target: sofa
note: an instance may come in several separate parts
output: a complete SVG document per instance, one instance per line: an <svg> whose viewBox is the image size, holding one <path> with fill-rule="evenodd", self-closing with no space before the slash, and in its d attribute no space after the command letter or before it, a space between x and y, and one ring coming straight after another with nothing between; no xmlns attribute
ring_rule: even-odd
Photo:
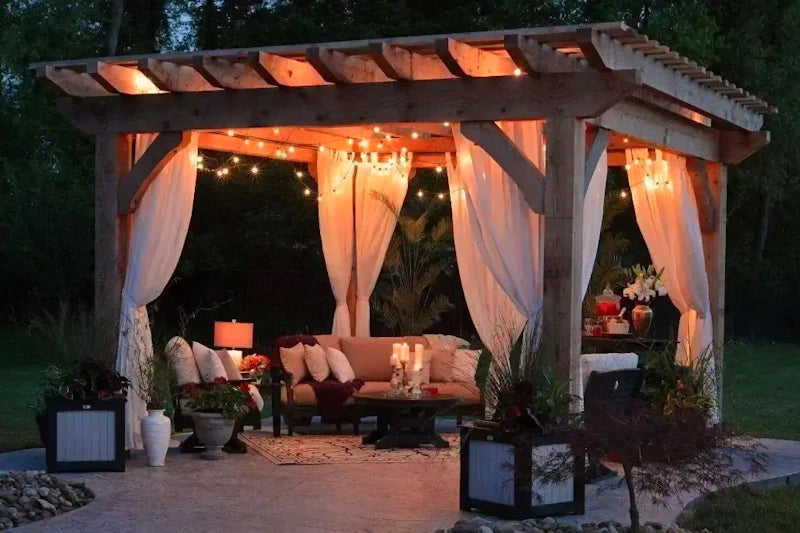
<svg viewBox="0 0 800 533"><path fill-rule="evenodd" d="M391 369L390 360L393 343L422 344L425 348L425 374L430 376L422 388L435 387L439 393L458 397L459 403L449 414L457 417L483 415L483 401L482 392L475 382L475 369L479 352L460 349L439 343L440 336L375 337L341 337L333 335L294 335L281 337L276 340L271 358L273 423L273 432L276 437L281 434L281 418L285 419L289 436L293 434L295 425L308 425L312 417L322 415L324 410L319 405L309 375L299 380L285 369L281 357L281 350L295 347L300 343L307 345L317 344L326 350L330 347L340 351L346 356L356 380L363 380L362 392L377 392L390 390ZM340 408L337 420L327 420L336 424L339 431L343 421L353 423L353 433L358 435L360 417L376 415L355 404L351 396ZM438 344L432 348L431 340Z"/></svg>

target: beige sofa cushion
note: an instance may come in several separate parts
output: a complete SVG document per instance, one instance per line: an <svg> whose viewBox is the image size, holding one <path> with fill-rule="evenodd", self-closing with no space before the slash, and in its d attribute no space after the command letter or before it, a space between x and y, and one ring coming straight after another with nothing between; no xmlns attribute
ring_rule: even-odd
<svg viewBox="0 0 800 533"><path fill-rule="evenodd" d="M228 380L242 380L242 375L239 367L229 353L227 349L214 350L225 369Z"/></svg>
<svg viewBox="0 0 800 533"><path fill-rule="evenodd" d="M391 375L390 358L392 354L392 344L405 342L402 337L342 337L341 342L342 350L348 359L356 377L365 381L390 381Z"/></svg>
<svg viewBox="0 0 800 533"><path fill-rule="evenodd" d="M336 348L337 350L341 350L341 338L337 335L329 334L324 335L316 335L314 336L319 344L327 351L327 348L330 347Z"/></svg>
<svg viewBox="0 0 800 533"><path fill-rule="evenodd" d="M326 359L332 375L341 383L345 383L355 379L355 374L345 354L340 350L334 347L329 347L325 350L326 354Z"/></svg>
<svg viewBox="0 0 800 533"><path fill-rule="evenodd" d="M200 375L191 346L181 337L176 336L169 340L165 349L170 359L171 364L176 374L177 384L181 386L188 383L201 383Z"/></svg>
<svg viewBox="0 0 800 533"><path fill-rule="evenodd" d="M480 399L478 389L462 383L432 383L426 386L438 388L438 394L451 395L459 397L459 405L479 405ZM294 403L297 405L317 405L316 397L311 386L307 383L302 383L294 386ZM360 391L365 393L382 392L390 391L390 386L389 382L381 381L366 381ZM282 399L285 403L287 399L285 387L281 390ZM344 405L350 405L355 401L351 396Z"/></svg>
<svg viewBox="0 0 800 533"><path fill-rule="evenodd" d="M303 343L299 343L290 348L280 347L279 351L282 367L288 372L292 374L293 384L301 383L306 377L308 373L304 359L305 352Z"/></svg>
<svg viewBox="0 0 800 533"><path fill-rule="evenodd" d="M192 342L192 349L202 382L207 383L212 383L215 379L220 378L228 379L225 368L217 355L215 351L197 342Z"/></svg>

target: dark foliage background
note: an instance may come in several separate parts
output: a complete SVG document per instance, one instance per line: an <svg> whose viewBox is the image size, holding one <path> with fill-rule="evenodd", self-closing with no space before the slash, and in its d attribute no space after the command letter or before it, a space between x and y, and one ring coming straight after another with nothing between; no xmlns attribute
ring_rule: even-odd
<svg viewBox="0 0 800 533"><path fill-rule="evenodd" d="M730 172L727 299L729 335L798 340L800 281L800 230L796 221L800 201L798 109L800 105L800 2L787 0L427 0L103 0L5 0L0 11L0 313L0 321L23 320L64 300L91 303L93 260L93 141L72 128L56 114L52 99L34 84L28 65L32 61L157 51L279 44L622 20L779 106L780 115L766 119L774 141L767 148ZM258 160L262 170L254 180L247 172L251 161L222 181L206 173L199 177L191 229L177 274L154 307L153 318L167 332L179 326L180 314L218 305L215 310L196 313L190 326L207 339L213 318L234 316L255 321L262 343L285 331L322 331L328 327L333 307L319 241L315 200L305 195L291 165ZM454 268L438 287L455 305L436 329L469 335L472 329ZM615 220L614 231L621 231L632 241L625 262L648 261L631 210ZM413 193L418 189L446 191L446 180L434 174L420 173L413 183L405 210L422 209ZM614 178L611 188L625 182Z"/></svg>

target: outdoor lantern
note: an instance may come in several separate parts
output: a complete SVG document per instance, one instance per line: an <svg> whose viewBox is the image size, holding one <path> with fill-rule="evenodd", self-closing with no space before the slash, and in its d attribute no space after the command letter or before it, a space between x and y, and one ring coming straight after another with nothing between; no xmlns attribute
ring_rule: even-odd
<svg viewBox="0 0 800 533"><path fill-rule="evenodd" d="M235 319L230 322L215 321L214 326L214 346L227 348L229 353L236 364L239 365L242 360L242 352L239 348L249 349L253 347L253 323L241 322L237 322Z"/></svg>

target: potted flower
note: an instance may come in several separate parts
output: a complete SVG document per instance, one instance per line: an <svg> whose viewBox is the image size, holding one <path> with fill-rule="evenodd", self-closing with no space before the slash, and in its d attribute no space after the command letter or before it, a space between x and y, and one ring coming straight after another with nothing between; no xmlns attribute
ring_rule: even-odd
<svg viewBox="0 0 800 533"><path fill-rule="evenodd" d="M626 272L632 280L623 291L623 296L637 302L631 313L634 330L639 337L644 336L649 329L653 318L653 312L649 305L650 299L667 294L667 289L662 280L664 269L657 271L652 264L646 267L637 264Z"/></svg>
<svg viewBox="0 0 800 533"><path fill-rule="evenodd" d="M248 373L252 383L256 385L264 385L268 384L270 375L269 373L270 367L270 363L268 357L262 354L252 354L244 357L240 365L240 370L244 373Z"/></svg>
<svg viewBox="0 0 800 533"><path fill-rule="evenodd" d="M534 467L551 453L571 451L569 433L571 396L565 382L555 378L540 356L538 339L534 335L516 340L509 355L493 356L485 391L487 405L493 407L493 413L489 419L461 428L461 463L460 508L466 511L476 511L514 519L583 512L584 495L582 458L571 463L575 473L554 483L539 478Z"/></svg>
<svg viewBox="0 0 800 533"><path fill-rule="evenodd" d="M45 379L37 394L37 423L46 451L47 468L49 472L114 470L124 471L125 399L129 385L128 380L100 361L87 359L66 367L50 366L44 371Z"/></svg>
<svg viewBox="0 0 800 533"><path fill-rule="evenodd" d="M167 354L163 352L157 352L147 359L140 360L138 366L138 379L135 392L146 402L148 413L140 422L142 439L148 466L160 467L164 466L171 435L171 421L164 413L169 403L170 393L170 386L172 379L172 370Z"/></svg>
<svg viewBox="0 0 800 533"><path fill-rule="evenodd" d="M192 415L195 425L195 430L198 440L205 445L205 450L201 456L207 459L222 459L225 455L222 451L223 445L231 438L236 420L250 410L256 407L254 400L250 396L248 383L244 382L237 387L228 382L225 378L217 377L213 383L203 384L190 383L183 386L182 395L187 401L187 407L193 411Z"/></svg>

